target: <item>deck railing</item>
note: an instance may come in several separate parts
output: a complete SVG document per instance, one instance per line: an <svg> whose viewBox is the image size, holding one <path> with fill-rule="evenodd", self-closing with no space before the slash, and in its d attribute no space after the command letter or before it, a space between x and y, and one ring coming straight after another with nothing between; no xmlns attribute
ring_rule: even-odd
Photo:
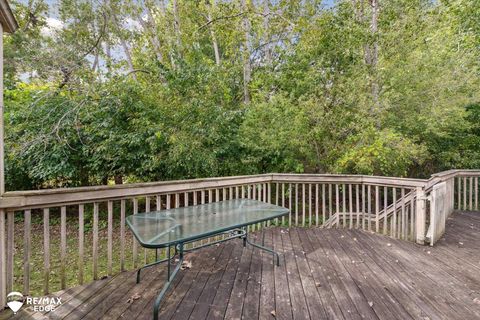
<svg viewBox="0 0 480 320"><path fill-rule="evenodd" d="M422 244L427 240L432 244L441 236L445 227L445 219L454 209L469 210L478 210L478 180L480 170L453 170L432 176L430 180L354 175L301 174L269 174L122 185L31 191L7 192L0 200L0 292L0 306L4 306L6 293L14 290L29 294L46 294L130 269L151 261L164 253L140 248L125 225L125 217L131 214L238 198L251 198L284 206L290 209L289 216L249 227L254 231L268 225L358 228Z"/></svg>

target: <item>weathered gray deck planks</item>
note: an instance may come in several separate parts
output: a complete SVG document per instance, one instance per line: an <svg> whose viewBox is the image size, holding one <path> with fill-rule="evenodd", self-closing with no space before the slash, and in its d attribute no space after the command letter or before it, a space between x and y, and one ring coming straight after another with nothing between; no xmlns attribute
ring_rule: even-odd
<svg viewBox="0 0 480 320"><path fill-rule="evenodd" d="M433 247L421 246L360 230L304 228L271 228L252 234L252 240L274 247L281 255L281 267L274 266L272 256L250 246L244 249L239 239L186 254L186 260L192 261L192 268L180 272L161 308L160 319L408 319L456 319L467 320L480 319L480 213L457 212L448 220L446 235ZM164 266L148 268L143 274L141 284L135 284L135 272L124 272L114 277L58 292L65 303L54 312L33 314L24 308L16 317L8 309L0 313L1 319L151 319L153 301L165 278ZM127 302L133 295L138 297Z"/></svg>

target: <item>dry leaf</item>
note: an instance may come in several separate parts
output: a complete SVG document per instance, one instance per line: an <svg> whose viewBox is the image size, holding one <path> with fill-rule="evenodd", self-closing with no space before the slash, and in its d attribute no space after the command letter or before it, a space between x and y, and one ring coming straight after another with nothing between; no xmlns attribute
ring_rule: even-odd
<svg viewBox="0 0 480 320"><path fill-rule="evenodd" d="M131 303L135 300L139 299L141 296L140 294L136 293L134 293L127 301L127 303Z"/></svg>
<svg viewBox="0 0 480 320"><path fill-rule="evenodd" d="M276 317L276 313L274 309L272 312L271 310L271 315L274 317Z"/></svg>
<svg viewBox="0 0 480 320"><path fill-rule="evenodd" d="M315 283L316 287L321 287L321 283L319 282L317 282Z"/></svg>
<svg viewBox="0 0 480 320"><path fill-rule="evenodd" d="M192 268L192 264L191 261L186 260L182 262L181 270L190 269Z"/></svg>
<svg viewBox="0 0 480 320"><path fill-rule="evenodd" d="M368 303L370 307L373 307L374 303L371 301L368 302Z"/></svg>

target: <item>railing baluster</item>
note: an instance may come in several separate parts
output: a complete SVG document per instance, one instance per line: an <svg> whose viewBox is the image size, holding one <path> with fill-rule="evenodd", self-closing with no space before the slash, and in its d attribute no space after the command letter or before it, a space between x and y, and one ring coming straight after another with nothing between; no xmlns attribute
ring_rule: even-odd
<svg viewBox="0 0 480 320"><path fill-rule="evenodd" d="M93 245L92 249L93 263L93 279L96 280L98 279L98 234L99 204L98 202L95 202L93 208L94 206L93 217Z"/></svg>
<svg viewBox="0 0 480 320"><path fill-rule="evenodd" d="M108 215L107 222L107 274L112 276L113 272L112 268L113 248L113 201L108 201L107 204Z"/></svg>
<svg viewBox="0 0 480 320"><path fill-rule="evenodd" d="M362 229L365 230L365 213L366 209L365 192L365 184L362 184L362 196L361 194L362 202Z"/></svg>
<svg viewBox="0 0 480 320"><path fill-rule="evenodd" d="M401 188L401 195L402 199L401 203L402 209L401 207L402 221L402 239L406 239L406 221L405 202L405 189L403 188Z"/></svg>
<svg viewBox="0 0 480 320"><path fill-rule="evenodd" d="M298 189L298 183L295 183L295 200L294 198L295 206L295 226L298 226L299 208L299 204Z"/></svg>
<svg viewBox="0 0 480 320"><path fill-rule="evenodd" d="M386 235L387 233L388 223L387 225L388 220L387 216L388 212L387 213L388 205L388 187L384 187L384 192L383 196L384 200L383 204L384 208L383 209L384 213L383 228L383 234Z"/></svg>
<svg viewBox="0 0 480 320"><path fill-rule="evenodd" d="M375 230L378 234L380 226L379 227L380 210L379 187L377 184L375 187Z"/></svg>
<svg viewBox="0 0 480 320"><path fill-rule="evenodd" d="M318 228L319 224L319 183L315 184L315 218L316 222L315 224Z"/></svg>
<svg viewBox="0 0 480 320"><path fill-rule="evenodd" d="M289 183L289 227L293 226L292 225L292 194L292 185L293 184Z"/></svg>
<svg viewBox="0 0 480 320"><path fill-rule="evenodd" d="M125 266L125 243L126 239L125 230L125 219L126 207L126 203L125 199L121 199L120 206L120 259L120 270L123 271L126 269ZM159 201L158 200L160 196L157 196L157 208L161 206Z"/></svg>
<svg viewBox="0 0 480 320"><path fill-rule="evenodd" d="M353 225L353 205L352 188L352 184L348 184L349 196L349 228L352 229Z"/></svg>
<svg viewBox="0 0 480 320"><path fill-rule="evenodd" d="M463 179L463 206L462 210L467 210L467 179L465 176Z"/></svg>
<svg viewBox="0 0 480 320"><path fill-rule="evenodd" d="M267 187L266 191L267 195L267 201L268 203L272 203L271 196L272 191L271 188L271 183L266 183L266 187Z"/></svg>
<svg viewBox="0 0 480 320"><path fill-rule="evenodd" d="M397 189L395 188L393 188L393 204L392 221L392 225L391 236L395 238L396 238L397 222Z"/></svg>
<svg viewBox="0 0 480 320"><path fill-rule="evenodd" d="M326 221L326 201L325 188L325 184L322 184L322 216L323 222L322 220L322 225L324 225Z"/></svg>
<svg viewBox="0 0 480 320"><path fill-rule="evenodd" d="M312 222L312 185L310 182L308 185L308 205L309 221L308 225L311 226Z"/></svg>
<svg viewBox="0 0 480 320"><path fill-rule="evenodd" d="M411 195L410 206L410 230L411 240L414 241L415 241L415 207L414 198L413 193L414 195L414 190L410 190Z"/></svg>
<svg viewBox="0 0 480 320"><path fill-rule="evenodd" d="M50 265L50 251L49 249L50 245L49 222L49 208L45 208L43 211L43 224L44 240L43 244L44 254L44 275L43 273L44 278L43 291L44 295L49 293L49 287Z"/></svg>
<svg viewBox="0 0 480 320"><path fill-rule="evenodd" d="M359 228L360 224L359 220L360 218L360 205L359 184L356 184L355 187L356 205L356 211L355 209L356 215L356 228Z"/></svg>
<svg viewBox="0 0 480 320"><path fill-rule="evenodd" d="M303 228L305 226L306 218L306 189L305 184L302 184L302 224Z"/></svg>
<svg viewBox="0 0 480 320"><path fill-rule="evenodd" d="M79 204L79 219L78 240L79 247L78 250L78 282L81 286L84 282L84 206L83 204Z"/></svg>
<svg viewBox="0 0 480 320"><path fill-rule="evenodd" d="M6 278L7 284L7 292L13 291L14 275L14 255L15 251L14 238L14 211L8 211L7 214L7 280Z"/></svg>
<svg viewBox="0 0 480 320"><path fill-rule="evenodd" d="M457 182L457 204L456 209L460 210L461 208L461 179L462 178L458 177L456 178L455 178Z"/></svg>
<svg viewBox="0 0 480 320"><path fill-rule="evenodd" d="M475 210L477 211L479 209L478 202L478 194L479 196L478 188L478 184L479 182L478 177L475 177Z"/></svg>
<svg viewBox="0 0 480 320"><path fill-rule="evenodd" d="M338 229L340 222L339 216L340 217L339 199L339 185L337 184L335 184L335 198L336 204L335 208L336 220L336 225Z"/></svg>
<svg viewBox="0 0 480 320"><path fill-rule="evenodd" d="M473 177L469 177L469 210L472 211L473 209L473 196L472 198L473 192Z"/></svg>
<svg viewBox="0 0 480 320"><path fill-rule="evenodd" d="M367 188L368 196L367 194L368 200L368 221L367 219L368 225L368 231L370 231L372 230L371 221L372 208L371 193L371 185L368 185Z"/></svg>
<svg viewBox="0 0 480 320"><path fill-rule="evenodd" d="M137 267L138 249L138 244L136 240L132 234L133 248L133 267L135 268ZM133 198L133 215L137 214L138 212L138 200L137 198Z"/></svg>
<svg viewBox="0 0 480 320"><path fill-rule="evenodd" d="M66 261L67 243L66 241L67 237L66 232L66 207L62 205L61 210L61 229L60 234L61 232L60 247L61 245L60 252L60 270L61 288L62 290L66 288L66 275L65 271Z"/></svg>
<svg viewBox="0 0 480 320"><path fill-rule="evenodd" d="M282 206L285 207L285 183L281 183L282 197ZM282 216L282 225L286 224L285 223L285 216Z"/></svg>
<svg viewBox="0 0 480 320"><path fill-rule="evenodd" d="M23 265L24 269L23 276L23 295L30 295L30 269L31 247L31 210L25 210L24 215L24 250Z"/></svg>
<svg viewBox="0 0 480 320"><path fill-rule="evenodd" d="M343 221L343 227L345 228L347 224L347 212L346 195L346 186L344 183L342 186L342 203Z"/></svg>

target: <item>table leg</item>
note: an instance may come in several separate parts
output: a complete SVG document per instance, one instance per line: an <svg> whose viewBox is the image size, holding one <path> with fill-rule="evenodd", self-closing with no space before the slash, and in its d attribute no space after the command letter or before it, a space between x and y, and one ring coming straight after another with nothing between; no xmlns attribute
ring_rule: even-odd
<svg viewBox="0 0 480 320"><path fill-rule="evenodd" d="M158 260L152 263L144 265L145 266L140 267L137 271L136 283L138 284L140 281L140 275L142 270L146 268L168 261L174 258L177 252L177 248L175 246L175 254L172 256L170 256L170 247L168 247L168 257L164 259ZM156 255L156 260L157 258L157 253ZM157 250L156 248L155 250Z"/></svg>
<svg viewBox="0 0 480 320"><path fill-rule="evenodd" d="M170 262L168 262L167 277L167 281L157 297L155 301L154 306L153 316L154 320L158 320L158 315L160 304L162 300L178 272L181 268L183 262L183 258L184 248L183 243L182 243L178 245L179 249L179 260L177 265L173 271L174 272L170 273ZM170 259L170 249L168 255L169 261Z"/></svg>
<svg viewBox="0 0 480 320"><path fill-rule="evenodd" d="M279 254L271 249L258 244L252 242L248 240L248 231L243 238L244 247L245 247L247 243L262 250L266 251L270 253L274 256L274 260L276 257L276 265L279 266L280 264ZM247 229L246 230L247 232ZM263 244L263 241L262 242Z"/></svg>

